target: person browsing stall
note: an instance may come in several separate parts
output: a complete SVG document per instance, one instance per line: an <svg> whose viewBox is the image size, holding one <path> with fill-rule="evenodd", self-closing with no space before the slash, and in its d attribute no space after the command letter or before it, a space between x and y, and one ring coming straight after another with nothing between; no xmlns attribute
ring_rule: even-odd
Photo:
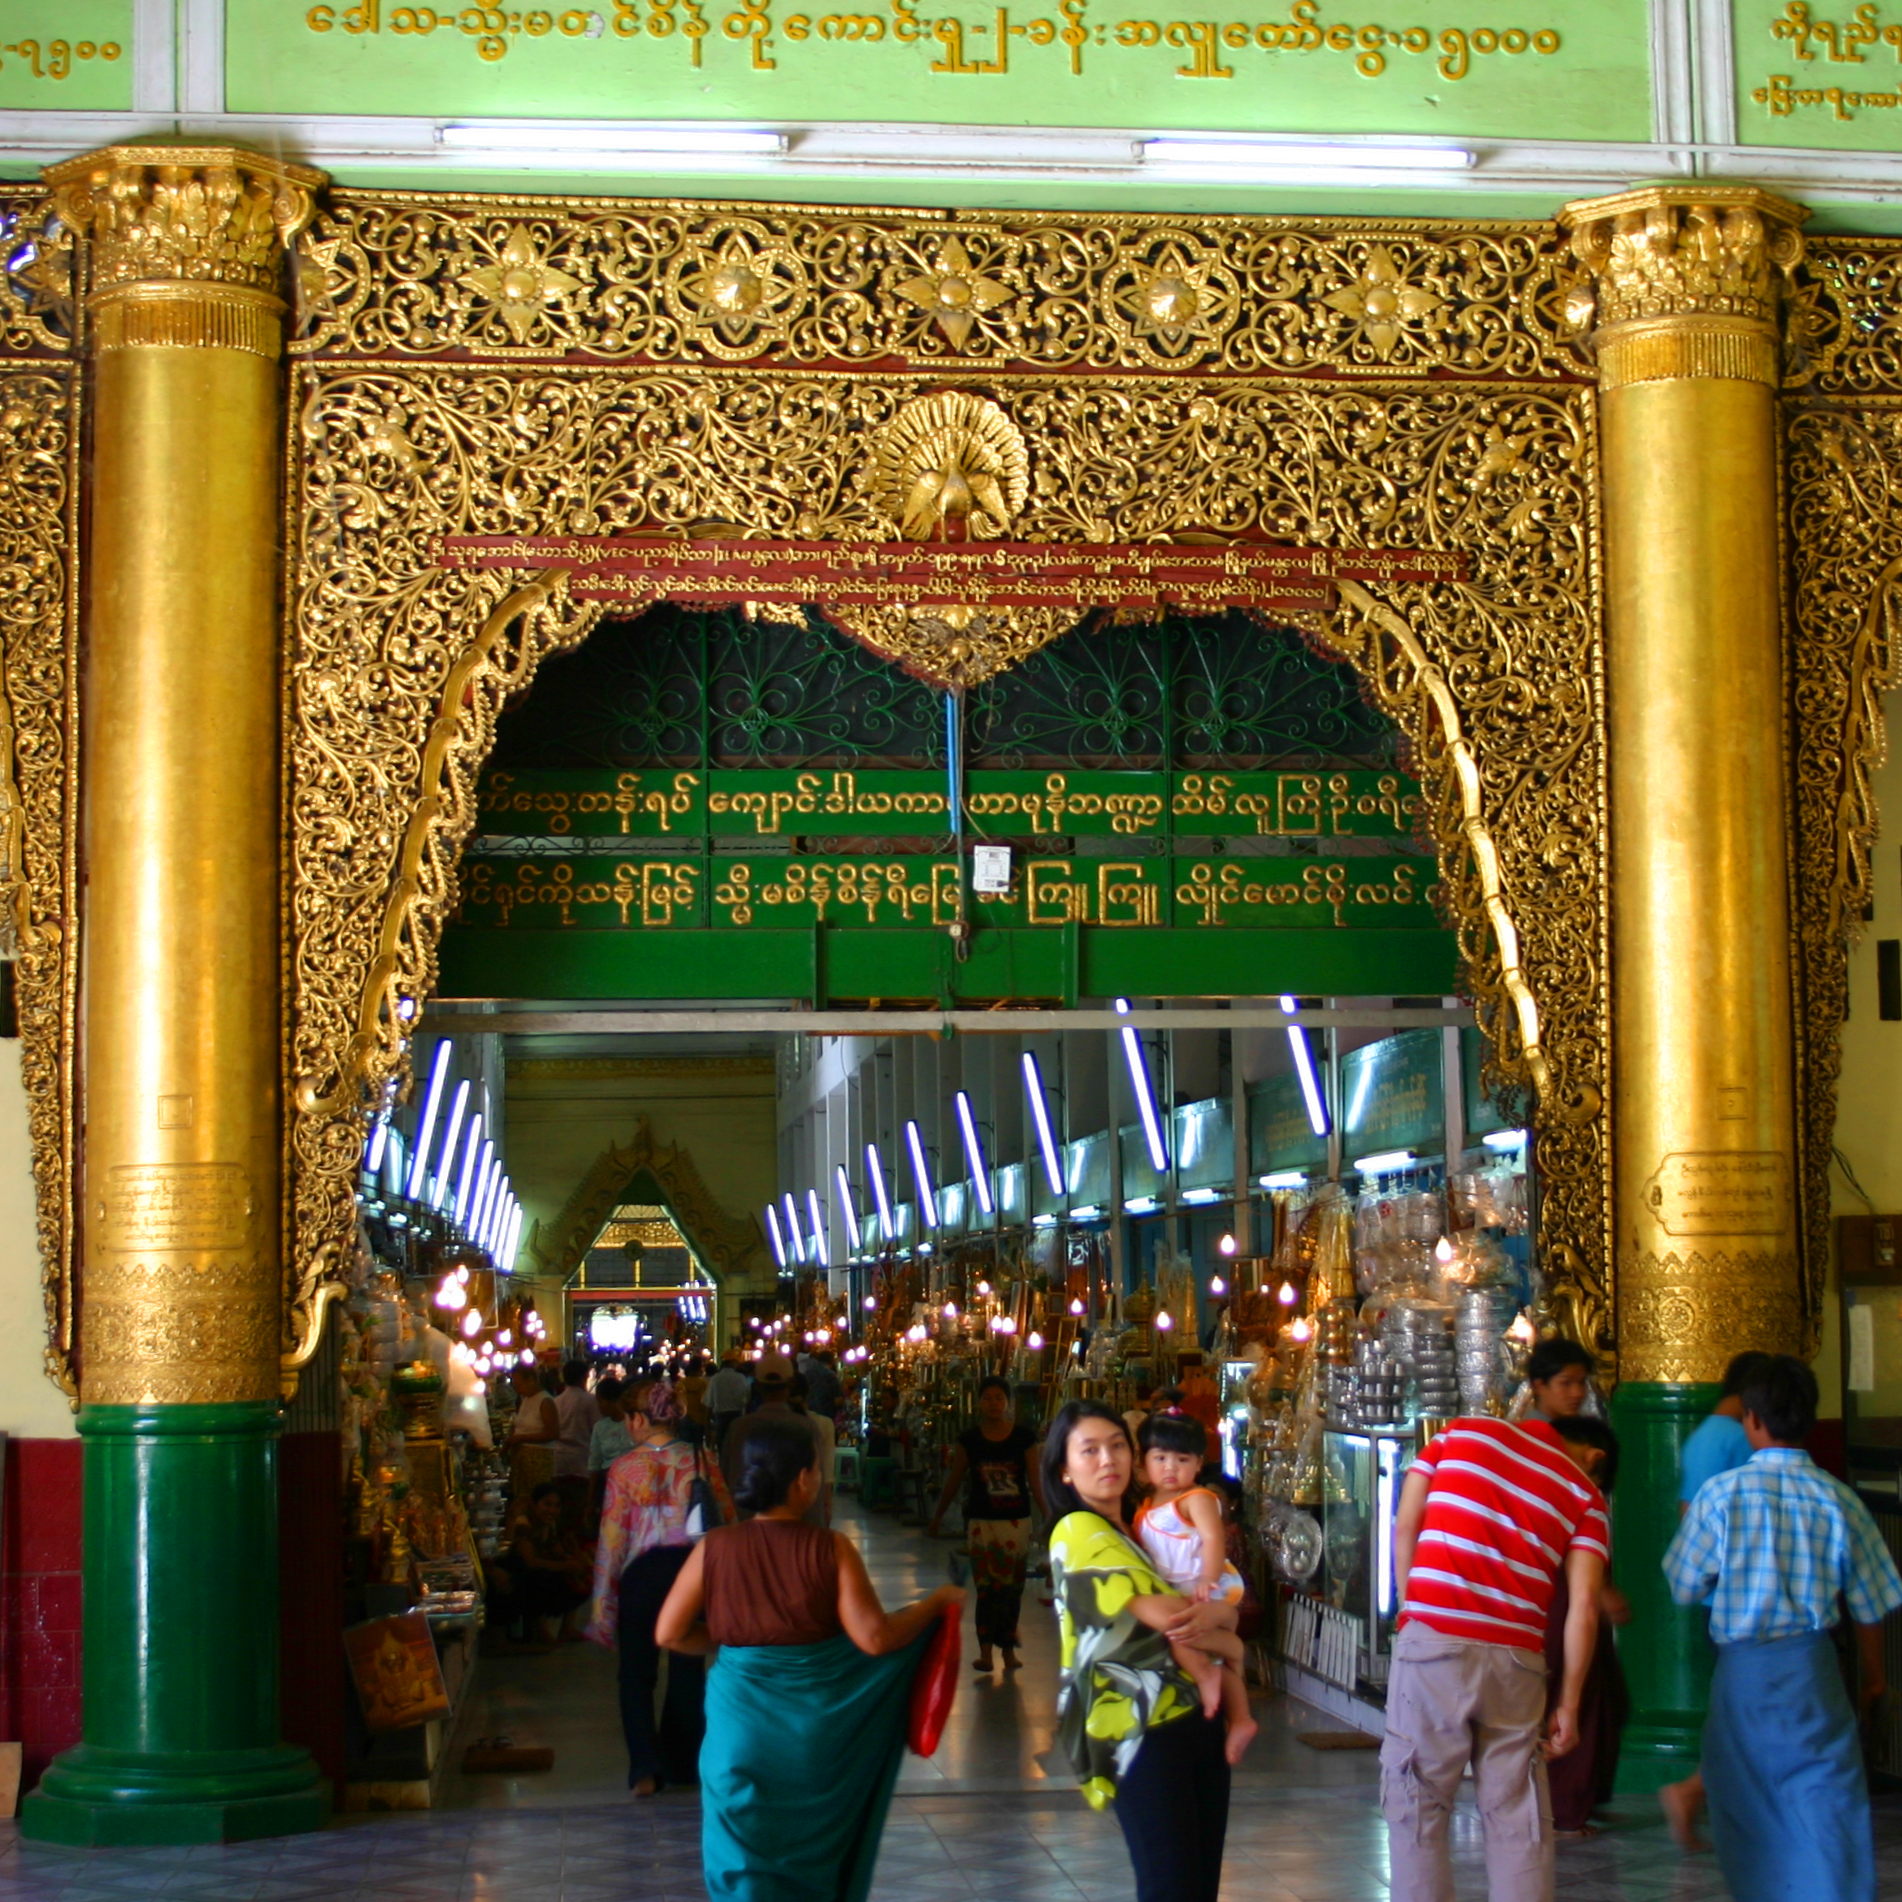
<svg viewBox="0 0 1902 1902"><path fill-rule="evenodd" d="M1005 1671L1018 1670L1019 1618L1026 1581L1033 1509L1043 1510L1041 1476L1031 1458L1036 1446L1035 1436L1013 1418L1011 1387L1002 1377L993 1375L979 1383L976 1422L952 1447L944 1485L927 1530L936 1537L949 1504L962 1486L975 1604L977 1647L974 1670L987 1675L994 1669L994 1650L1000 1653Z"/></svg>
<svg viewBox="0 0 1902 1902"><path fill-rule="evenodd" d="M1902 1579L1868 1510L1848 1486L1819 1470L1802 1446L1817 1420L1818 1386L1808 1366L1778 1355L1743 1386L1740 1419L1753 1452L1746 1464L1708 1480L1694 1496L1662 1563L1673 1597L1682 1604L1708 1603L1717 1659L1702 1744L1702 1767L1718 1861L1735 1902L1873 1902L1876 1892L1872 1822L1855 1712L1846 1693L1831 1636L1844 1605L1854 1626L1864 1710L1879 1702L1886 1689L1882 1620L1902 1605Z"/></svg>
<svg viewBox="0 0 1902 1902"><path fill-rule="evenodd" d="M1491 1902L1554 1902L1554 1850L1544 1761L1576 1746L1580 1700L1597 1639L1600 1588L1609 1551L1609 1528L1603 1499L1587 1476L1589 1449L1571 1447L1546 1421L1455 1420L1419 1454L1405 1477L1394 1533L1394 1565L1400 1606L1381 1755L1383 1808L1388 1826L1392 1902L1455 1902L1448 1829L1461 1780L1470 1763L1481 1821ZM1570 1593L1560 1689L1549 1713L1544 1652L1548 1612L1561 1568Z"/></svg>
<svg viewBox="0 0 1902 1902"><path fill-rule="evenodd" d="M692 1784L702 1732L703 1674L698 1658L682 1658L670 1666L657 1730L654 1717L660 1662L657 1619L703 1528L694 1524L695 1481L707 1480L717 1513L729 1518L733 1510L717 1468L684 1436L682 1403L667 1381L636 1382L624 1397L625 1423L633 1444L609 1469L595 1556L592 1617L586 1635L598 1644L618 1646L620 1711L629 1761L628 1788L636 1798L650 1797L670 1783Z"/></svg>

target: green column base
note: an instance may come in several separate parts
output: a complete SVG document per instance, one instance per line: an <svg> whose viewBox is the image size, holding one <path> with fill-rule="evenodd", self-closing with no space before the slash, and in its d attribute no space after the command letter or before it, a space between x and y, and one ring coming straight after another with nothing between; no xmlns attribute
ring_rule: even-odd
<svg viewBox="0 0 1902 1902"><path fill-rule="evenodd" d="M1677 1492L1683 1443L1721 1397L1718 1386L1626 1382L1615 1391L1611 1420L1620 1442L1620 1469L1613 1499L1613 1574L1631 1604L1632 1620L1616 1634L1630 1693L1631 1715L1623 1735L1616 1787L1619 1794L1649 1794L1697 1769L1713 1659L1702 1609L1675 1605L1663 1578L1660 1561L1679 1523Z"/></svg>
<svg viewBox="0 0 1902 1902"><path fill-rule="evenodd" d="M279 1739L277 1683L278 1631L275 1404L85 1406L77 1421L84 1444L83 1742L57 1759L22 1810L22 1833L40 1841L90 1847L226 1842L318 1828L328 1812L326 1789L310 1756Z"/></svg>
<svg viewBox="0 0 1902 1902"><path fill-rule="evenodd" d="M307 1753L289 1746L255 1752L193 1753L168 1760L80 1745L58 1757L22 1807L21 1832L31 1839L77 1847L120 1847L232 1842L319 1829L329 1815L328 1793Z"/></svg>

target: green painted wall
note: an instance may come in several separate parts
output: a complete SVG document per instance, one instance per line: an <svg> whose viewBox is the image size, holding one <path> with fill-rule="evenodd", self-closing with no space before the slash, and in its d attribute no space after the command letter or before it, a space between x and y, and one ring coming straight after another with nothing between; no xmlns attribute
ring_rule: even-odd
<svg viewBox="0 0 1902 1902"><path fill-rule="evenodd" d="M1814 4L1790 4L1788 0L1732 0L1738 141L1747 144L1892 154L1902 147L1902 6L1816 0Z"/></svg>
<svg viewBox="0 0 1902 1902"><path fill-rule="evenodd" d="M1643 140L1651 134L1649 35L1646 0L1384 0L1374 15L1327 0L1259 0L1195 20L1099 0L858 0L849 12L804 0L603 0L595 8L398 6L379 0L311 6L279 0L228 0L227 107L235 111L318 112L347 97L355 111L386 114L808 120L1307 132L1368 132Z"/></svg>
<svg viewBox="0 0 1902 1902"><path fill-rule="evenodd" d="M132 106L132 41L134 0L0 0L0 108L72 111L123 110Z"/></svg>

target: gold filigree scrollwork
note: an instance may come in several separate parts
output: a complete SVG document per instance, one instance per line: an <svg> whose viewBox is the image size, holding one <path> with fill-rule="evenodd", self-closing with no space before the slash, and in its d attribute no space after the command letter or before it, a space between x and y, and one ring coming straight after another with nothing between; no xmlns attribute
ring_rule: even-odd
<svg viewBox="0 0 1902 1902"><path fill-rule="evenodd" d="M755 1220L728 1215L713 1196L690 1152L676 1144L659 1142L647 1117L640 1117L630 1142L605 1148L572 1193L545 1238L538 1228L525 1244L545 1277L564 1284L595 1244L610 1216L638 1180L649 1177L660 1191L668 1212L697 1255L721 1283L769 1277L764 1238Z"/></svg>
<svg viewBox="0 0 1902 1902"><path fill-rule="evenodd" d="M71 228L55 215L51 193L0 190L0 357L66 355L71 350L78 325L75 248Z"/></svg>
<svg viewBox="0 0 1902 1902"><path fill-rule="evenodd" d="M74 1086L77 964L76 899L75 621L78 514L77 368L45 364L0 366L0 700L6 709L0 743L0 895L15 971L45 1299L48 1373L69 1395L76 1392L73 1161L76 1124Z"/></svg>
<svg viewBox="0 0 1902 1902"><path fill-rule="evenodd" d="M1827 396L1877 396L1902 394L1902 334L1894 318L1902 299L1902 243L1883 239L1809 236L1793 293L1790 323L1791 360L1786 370L1786 384Z"/></svg>
<svg viewBox="0 0 1902 1902"><path fill-rule="evenodd" d="M1869 899L1870 857L1879 817L1869 779L1887 749L1881 695L1902 682L1902 411L1902 401L1871 398L1857 404L1789 404L1786 417L1786 487L1792 524L1794 736L1792 753L1796 834L1795 921L1802 1004L1802 1064L1799 1072L1805 1340L1812 1346L1819 1335L1829 1243L1830 1176L1850 945Z"/></svg>
<svg viewBox="0 0 1902 1902"><path fill-rule="evenodd" d="M1428 797L1428 827L1439 851L1446 908L1459 936L1463 969L1490 1047L1487 1069L1496 1082L1531 1085L1545 1194L1540 1212L1544 1318L1549 1325L1604 1352L1612 1345L1607 1136L1603 1115L1607 1046L1604 1035L1604 850L1591 779L1600 750L1590 699L1575 696L1560 749L1559 796L1543 814L1545 851L1527 849L1528 805L1552 789L1529 775L1503 727L1464 710L1445 669L1428 650L1457 651L1460 630L1489 620L1484 602L1450 603L1417 586L1387 591L1412 611L1414 621L1357 583L1342 582L1340 611L1325 624L1325 642L1355 663L1379 703L1400 722ZM1483 772L1468 720L1484 733L1495 770ZM1576 962L1584 945L1596 953L1587 964ZM1549 998L1551 1030L1539 1002Z"/></svg>
<svg viewBox="0 0 1902 1902"><path fill-rule="evenodd" d="M335 192L300 246L300 352L337 356L600 357L670 364L976 363L1082 369L1187 370L1280 377L1435 373L1548 381L1577 379L1586 369L1559 311L1559 256L1547 226L1502 224L1463 230L1406 221L1323 223L1314 220L851 211L577 199L524 202ZM513 304L500 296L511 244L520 260ZM500 274L492 286L470 283L472 256Z"/></svg>
<svg viewBox="0 0 1902 1902"><path fill-rule="evenodd" d="M355 1180L368 1108L403 1076L411 1024L433 986L441 922L455 903L457 861L476 818L474 770L488 749L502 702L528 678L543 653L581 639L600 611L566 604L560 570L509 588L506 576L463 583L457 600L412 601L381 627L358 622L348 633L377 645L370 678L412 718L408 730L393 731L372 709L359 734L376 742L380 771L363 777L339 771L340 759L320 744L338 695L355 698L366 686L325 668L300 676L303 718L293 742L294 812L292 855L293 1006L289 1026L291 1172L287 1232L298 1238L288 1275L284 1352L287 1370L304 1364L320 1335L325 1305L338 1286L353 1217ZM347 956L348 984L311 983L312 962ZM368 858L382 870L367 886L351 873ZM300 752L298 741L318 741L316 752Z"/></svg>
<svg viewBox="0 0 1902 1902"><path fill-rule="evenodd" d="M341 1064L373 981L405 828L424 797L424 747L455 668L510 581L445 574L433 565L444 534L679 534L719 521L723 534L881 543L892 529L863 446L910 404L964 383L951 374L361 363L317 362L302 369L291 774L294 1075L315 1079L293 1141L301 1260L346 1238L363 1102L341 1087ZM1585 1112L1604 1082L1604 947L1600 705L1594 504L1595 396L1588 388L1404 381L1005 376L989 372L977 388L1031 449L1031 478L1011 532L1023 540L1073 544L1213 534L1318 546L1462 550L1472 569L1465 584L1380 590L1457 696L1462 732L1481 768L1499 888L1521 935L1519 963L1541 1005L1539 1046L1559 1083L1540 1115L1548 1177L1542 1232L1548 1260L1579 1287L1579 1309L1601 1333L1607 1217L1603 1121ZM1412 673L1373 684L1427 760L1455 918L1493 1029L1509 1006L1464 805ZM465 790L486 751L500 679L524 686L539 656L580 633L581 619L550 615L478 674L477 715L456 728L446 767ZM466 817L453 801L428 821L436 883L414 910L404 995L423 996Z"/></svg>

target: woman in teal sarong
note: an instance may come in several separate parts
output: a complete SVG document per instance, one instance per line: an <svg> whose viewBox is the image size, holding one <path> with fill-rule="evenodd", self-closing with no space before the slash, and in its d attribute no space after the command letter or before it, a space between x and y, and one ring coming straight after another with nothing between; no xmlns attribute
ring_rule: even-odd
<svg viewBox="0 0 1902 1902"><path fill-rule="evenodd" d="M1138 1902L1218 1902L1231 1778L1221 1721L1204 1713L1197 1687L1172 1654L1172 1644L1202 1649L1234 1632L1237 1609L1218 1600L1195 1603L1175 1593L1131 1535L1129 1521L1134 1454L1123 1418L1097 1402L1079 1400L1060 1409L1044 1445L1044 1494L1058 1519L1049 1540L1052 1586L1060 1624L1062 1675L1056 1735L1093 1808L1111 1805L1131 1856Z"/></svg>
<svg viewBox="0 0 1902 1902"><path fill-rule="evenodd" d="M905 1742L911 1692L927 1631L964 1594L950 1585L898 1613L884 1612L855 1546L841 1535L803 1523L822 1483L816 1443L798 1416L766 1416L743 1421L733 1497L750 1519L709 1532L687 1561L656 1623L660 1644L691 1656L719 1647L705 1686L706 1733L700 1759L704 1883L711 1902L865 1902Z"/></svg>

